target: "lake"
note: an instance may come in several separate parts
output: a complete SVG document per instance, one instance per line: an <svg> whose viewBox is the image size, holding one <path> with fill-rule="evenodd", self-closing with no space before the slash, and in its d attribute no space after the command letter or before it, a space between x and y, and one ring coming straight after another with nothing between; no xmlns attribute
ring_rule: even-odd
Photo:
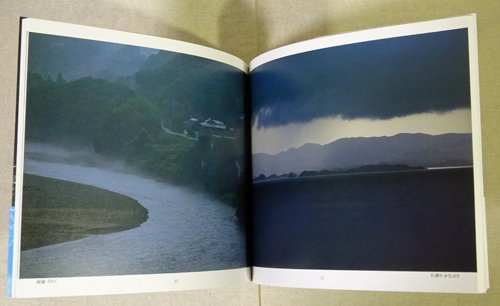
<svg viewBox="0 0 500 306"><path fill-rule="evenodd" d="M373 270L388 271L450 271L471 272L476 271L473 168L454 168L450 169L421 170L397 172L345 174L267 181L254 183L254 226L255 266L300 269Z"/></svg>

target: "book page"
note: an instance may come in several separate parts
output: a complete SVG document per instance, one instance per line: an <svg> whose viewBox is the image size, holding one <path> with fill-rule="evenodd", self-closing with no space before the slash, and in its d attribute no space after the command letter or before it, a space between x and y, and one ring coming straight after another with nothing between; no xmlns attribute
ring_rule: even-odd
<svg viewBox="0 0 500 306"><path fill-rule="evenodd" d="M245 131L245 91L247 76L245 63L233 56L202 46L147 36L32 19L23 19L21 34L19 108L17 143L16 179L11 296L30 297L124 293L195 289L249 282L245 226L247 165Z"/></svg>
<svg viewBox="0 0 500 306"><path fill-rule="evenodd" d="M260 284L296 287L365 290L452 292L483 292L488 288L481 156L475 16L461 17L331 36L295 44L265 53L251 62L253 202L254 220L254 281Z"/></svg>

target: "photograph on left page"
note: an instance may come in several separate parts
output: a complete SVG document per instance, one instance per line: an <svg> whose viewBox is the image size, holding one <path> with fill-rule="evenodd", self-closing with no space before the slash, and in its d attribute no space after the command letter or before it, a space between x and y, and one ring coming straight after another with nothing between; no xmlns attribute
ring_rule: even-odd
<svg viewBox="0 0 500 306"><path fill-rule="evenodd" d="M18 150L18 154L23 154L22 180L19 279L129 275L192 272L247 268L245 237L245 211L244 102L245 73L231 65L190 54L95 40L31 32L27 39L26 100L18 102L20 109L25 108L24 150Z"/></svg>

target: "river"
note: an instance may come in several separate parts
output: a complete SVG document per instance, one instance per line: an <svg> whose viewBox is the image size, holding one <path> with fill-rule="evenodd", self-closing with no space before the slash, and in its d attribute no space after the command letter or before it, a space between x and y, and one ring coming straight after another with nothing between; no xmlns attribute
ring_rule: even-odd
<svg viewBox="0 0 500 306"><path fill-rule="evenodd" d="M63 163L31 160L27 159L25 163L25 173L91 185L125 195L135 199L149 211L149 219L139 227L121 232L90 236L82 239L38 248L21 252L21 278L73 277L78 276L99 276L204 271L246 267L245 237L232 208L191 189L174 186L148 178L107 169Z"/></svg>

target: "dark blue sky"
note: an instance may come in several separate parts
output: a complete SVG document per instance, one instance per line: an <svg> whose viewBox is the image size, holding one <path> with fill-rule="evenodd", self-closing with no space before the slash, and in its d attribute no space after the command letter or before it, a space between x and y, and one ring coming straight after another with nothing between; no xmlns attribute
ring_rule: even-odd
<svg viewBox="0 0 500 306"><path fill-rule="evenodd" d="M312 51L275 60L257 67L252 73L253 121L258 116L259 127L275 127L290 123L306 123L321 117L339 116L344 119L389 119L414 114L434 112L440 113L460 108L470 108L469 70L467 29L453 30L366 42Z"/></svg>

